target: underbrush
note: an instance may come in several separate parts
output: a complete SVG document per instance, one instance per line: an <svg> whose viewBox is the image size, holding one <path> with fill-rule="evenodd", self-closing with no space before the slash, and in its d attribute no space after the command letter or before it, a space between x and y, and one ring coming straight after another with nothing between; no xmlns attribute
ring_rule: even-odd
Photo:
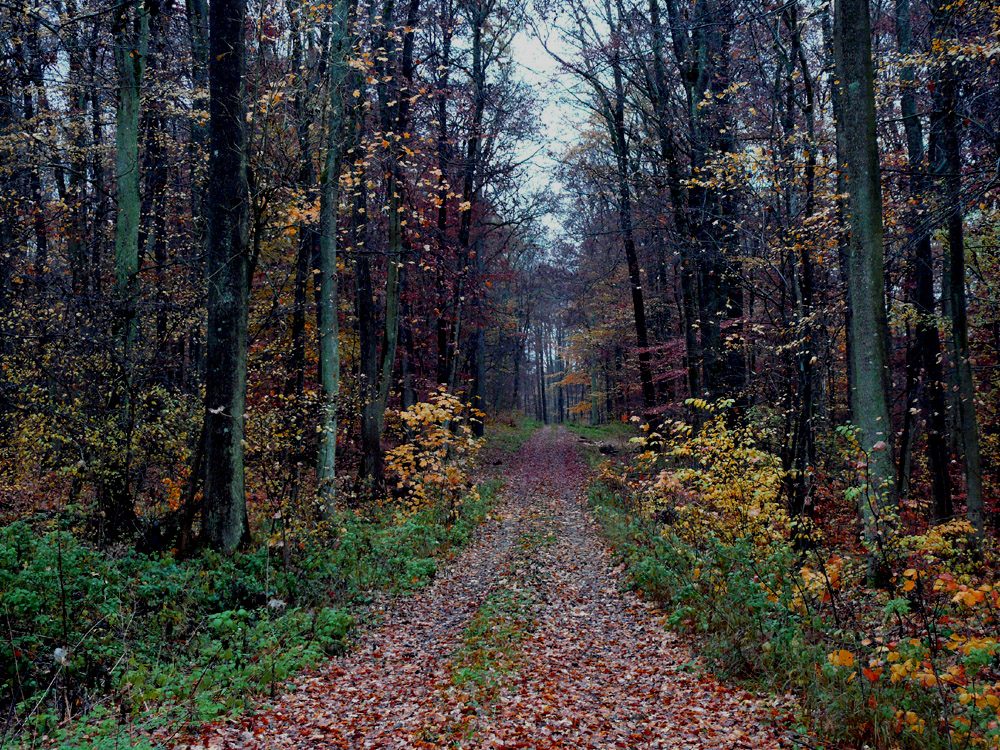
<svg viewBox="0 0 1000 750"><path fill-rule="evenodd" d="M532 433L543 424L539 421L519 415L509 415L505 417L495 417L489 422L485 447L485 451L506 455L513 454L523 446L530 437Z"/></svg>
<svg viewBox="0 0 1000 750"><path fill-rule="evenodd" d="M991 569L989 548L972 555L967 544L969 529L962 520L896 541L892 547L892 581L884 589L870 586L866 560L824 545L822 529L810 529L810 544L792 544L792 524L780 502L780 469L778 461L757 448L749 428L731 429L723 418L713 418L697 434L681 429L660 452L647 451L625 467L606 466L589 487L589 503L614 551L626 564L632 585L665 610L670 627L696 635L699 652L719 674L771 692L798 694L802 712L799 730L812 732L839 747L904 748L1000 748L1000 677L997 637L998 595L984 577Z"/></svg>
<svg viewBox="0 0 1000 750"><path fill-rule="evenodd" d="M595 425L572 423L565 424L568 430L584 440L582 455L590 468L595 469L600 466L606 454L614 455L621 453L632 454L636 453L629 442L639 434L635 424L627 422L609 422L604 424Z"/></svg>
<svg viewBox="0 0 1000 750"><path fill-rule="evenodd" d="M566 423L567 429L571 432L585 438L597 441L612 441L616 440L625 441L637 435L637 429L633 423L613 421L596 425L577 423Z"/></svg>
<svg viewBox="0 0 1000 750"><path fill-rule="evenodd" d="M342 510L327 522L302 531L275 517L258 547L227 558L209 553L182 562L171 555L146 555L124 550L115 555L96 549L56 522L44 529L17 522L0 530L0 606L3 616L0 656L7 720L3 739L27 746L100 747L125 731L164 734L186 725L237 713L255 699L275 695L281 684L296 672L346 648L352 627L376 592L407 593L430 582L443 555L467 542L490 508L499 486L495 481L480 486L456 502L450 498L411 509Z"/></svg>

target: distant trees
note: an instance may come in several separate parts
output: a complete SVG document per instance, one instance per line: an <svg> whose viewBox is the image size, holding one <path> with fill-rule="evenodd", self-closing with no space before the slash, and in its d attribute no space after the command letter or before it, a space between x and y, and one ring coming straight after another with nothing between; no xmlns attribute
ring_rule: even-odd
<svg viewBox="0 0 1000 750"><path fill-rule="evenodd" d="M684 398L734 399L734 417L754 423L782 459L789 511L805 518L831 493L830 462L844 460L866 489L860 509L868 534L902 494L907 504L931 502L926 517L943 521L961 506L973 527L982 530L984 513L982 452L996 390L990 364L1000 351L992 334L997 309L990 291L996 263L990 245L997 209L994 165L997 108L984 104L998 87L987 51L992 3L971 8L915 0L876 8L867 2L755 4L736 0L650 0L639 3L565 3L541 24L540 32L571 85L568 100L580 110L581 138L564 156L569 267L558 291L558 339L569 340L561 366L551 369L541 354L528 358L548 373L550 398L557 384L583 383L573 415L613 416L649 409L648 382L653 381L655 412L681 416ZM638 287L648 330L644 344L621 347L639 320L634 302L626 322L622 307ZM851 448L835 426L854 424L859 442ZM615 221L608 206L627 207ZM615 98L625 104L615 120Z"/></svg>
<svg viewBox="0 0 1000 750"><path fill-rule="evenodd" d="M0 7L0 136L3 404L10 418L0 440L0 469L8 478L32 476L55 498L87 508L104 543L139 536L188 550L194 538L226 553L245 543L266 518L308 518L389 490L382 455L406 434L395 409L428 397L441 378L460 399L488 408L512 408L509 378L525 348L521 335L491 337L490 330L519 331L523 282L537 211L515 156L519 137L533 138L531 95L513 74L510 44L521 10L507 5L341 2L328 6L266 0L249 15L243 0L174 4L41 1Z"/></svg>

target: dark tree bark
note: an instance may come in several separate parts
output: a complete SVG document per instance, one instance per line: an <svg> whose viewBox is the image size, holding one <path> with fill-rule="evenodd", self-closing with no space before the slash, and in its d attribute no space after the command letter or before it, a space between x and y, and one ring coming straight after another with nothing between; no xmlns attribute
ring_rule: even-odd
<svg viewBox="0 0 1000 750"><path fill-rule="evenodd" d="M208 0L186 0L186 17L188 26L191 55L191 75L194 92L193 108L203 111L210 106L206 98L210 87L209 40L209 13ZM190 174L191 188L191 205L196 245L204 248L208 231L206 224L207 216L205 174L201 166L204 162L205 151L209 138L209 128L199 116L191 119L189 147L191 170Z"/></svg>
<svg viewBox="0 0 1000 750"><path fill-rule="evenodd" d="M624 119L625 95L620 50L616 47L612 55L612 71L614 79L614 99L609 103L607 117L612 138L617 165L616 182L618 202L618 219L627 262L638 353L638 361L643 405L648 412L656 406L656 396L652 373L642 280L634 234L631 189L629 183L629 149Z"/></svg>
<svg viewBox="0 0 1000 750"><path fill-rule="evenodd" d="M664 36L658 0L649 0L649 7L653 46L653 78L654 106L660 150L660 157L665 166L667 187L672 205L676 237L681 244L679 275L680 279L682 324L685 342L685 363L689 396L696 397L701 394L701 354L698 336L698 303L695 270L696 261L690 241L691 233L687 210L687 196L682 184L681 172L672 135L669 130L666 104L670 95L663 58Z"/></svg>
<svg viewBox="0 0 1000 750"><path fill-rule="evenodd" d="M244 84L245 50L243 31L246 12L245 0L213 0L210 9L210 98L208 206L209 210L208 275L208 318L206 347L205 470L203 532L208 545L229 554L249 539L245 492L244 459L245 399L246 395L248 294L250 270L248 244L249 196L246 161L246 128Z"/></svg>
<svg viewBox="0 0 1000 750"><path fill-rule="evenodd" d="M906 218L910 236L907 245L910 277L907 289L910 301L918 315L913 336L907 353L906 404L900 447L899 474L901 495L907 491L909 482L909 462L907 458L911 453L914 412L922 401L926 416L928 449L932 479L935 520L942 521L952 515L951 481L948 469L950 459L947 438L947 411L940 357L941 347L935 313L933 258L930 231L921 217L926 205L927 182L924 164L925 149L923 131L917 107L913 66L903 66L900 70L900 103L903 127L906 140L909 172L909 192L917 208ZM895 26L899 54L905 58L913 53L910 0L895 0ZM923 380L922 398L918 383Z"/></svg>
<svg viewBox="0 0 1000 750"><path fill-rule="evenodd" d="M437 348L437 381L439 385L448 386L451 360L454 353L450 349L449 322L442 308L446 305L447 290L444 282L445 274L444 266L448 253L447 233L448 213L448 159L450 134L447 103L451 65L451 47L453 32L453 11L452 0L442 0L441 21L441 43L439 67L435 88L435 96L437 112L436 139L435 143L438 169L436 190L438 203L436 220L437 240L440 267L437 272L437 297L439 308L436 313L435 325ZM452 314L457 314L457 308Z"/></svg>
<svg viewBox="0 0 1000 750"><path fill-rule="evenodd" d="M477 281L482 281L484 266L481 248L478 242L472 243L471 233L474 207L477 202L483 117L486 104L485 80L486 72L483 35L488 13L488 5L481 2L472 2L467 5L468 20L472 31L472 64L473 110L469 136L466 146L462 191L463 211L460 218L459 233L459 244L461 248L461 266L466 266L472 254ZM471 423L474 435L481 438L486 423L476 414L485 410L485 332L483 328L483 311L481 294L476 299L477 315L472 362L472 418ZM459 305L460 294L456 294L455 305Z"/></svg>
<svg viewBox="0 0 1000 750"><path fill-rule="evenodd" d="M936 174L943 183L946 209L947 253L942 289L945 310L950 318L950 350L953 360L952 376L958 411L957 426L964 455L967 517L979 536L983 535L985 526L979 429L975 406L975 384L972 369L968 327L962 186L961 128L958 112L958 79L952 62L941 62L940 77L933 94L932 137L932 159ZM934 37L949 44L946 34L952 7L941 1L932 9Z"/></svg>

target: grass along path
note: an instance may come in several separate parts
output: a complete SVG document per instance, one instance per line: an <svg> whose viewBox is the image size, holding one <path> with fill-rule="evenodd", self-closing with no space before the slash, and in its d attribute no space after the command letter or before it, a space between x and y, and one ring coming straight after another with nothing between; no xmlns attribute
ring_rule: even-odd
<svg viewBox="0 0 1000 750"><path fill-rule="evenodd" d="M200 741L200 746L220 749L287 748L769 748L781 746L778 732L763 720L773 714L769 703L723 685L691 668L692 655L643 602L627 594L580 496L587 470L572 436L561 427L538 430L513 458L503 501L475 544L461 554L429 589L399 603L382 628L367 635L354 653L298 680L295 689L271 708L231 725L213 727Z"/></svg>

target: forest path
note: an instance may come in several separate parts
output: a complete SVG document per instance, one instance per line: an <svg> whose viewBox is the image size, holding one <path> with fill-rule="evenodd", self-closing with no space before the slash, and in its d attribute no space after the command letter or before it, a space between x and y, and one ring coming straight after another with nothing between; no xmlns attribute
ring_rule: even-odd
<svg viewBox="0 0 1000 750"><path fill-rule="evenodd" d="M429 589L396 603L382 627L365 635L355 652L303 677L275 706L231 725L213 728L201 741L215 749L424 748L780 748L779 733L761 720L772 713L770 704L718 683L691 666L692 654L645 604L621 590L622 581L598 535L597 526L580 500L587 470L577 450L575 438L563 428L548 427L537 431L509 462L504 498L474 544L457 557Z"/></svg>

